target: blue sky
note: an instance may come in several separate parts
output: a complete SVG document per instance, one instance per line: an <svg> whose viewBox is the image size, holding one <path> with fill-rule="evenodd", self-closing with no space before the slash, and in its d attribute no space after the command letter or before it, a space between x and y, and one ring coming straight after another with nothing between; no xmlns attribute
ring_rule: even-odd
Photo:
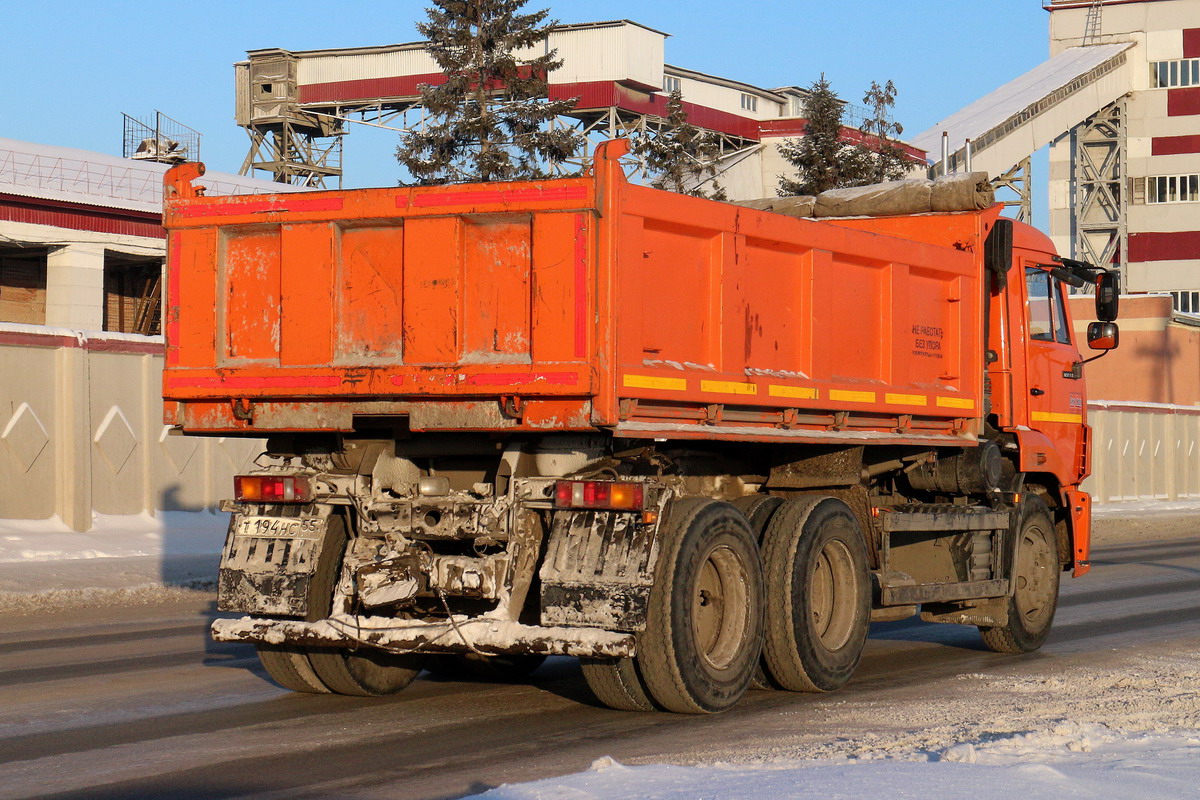
<svg viewBox="0 0 1200 800"><path fill-rule="evenodd" d="M305 49L385 44L418 40L413 23L423 16L424 2L344 2L195 0L191 3L135 2L131 0L0 0L0 137L121 154L121 112L140 117L158 109L203 133L203 157L211 170L237 171L249 141L233 120L233 65L251 48ZM529 9L547 7L562 23L627 18L671 34L665 49L668 63L763 86L808 85L823 71L844 98L858 104L870 80L894 80L899 92L895 118L914 134L1045 59L1048 49L1047 16L1038 0L808 0L716 3L709 0L604 0L530 0ZM346 186L393 184L400 175L393 159L394 134L356 126L346 142Z"/></svg>

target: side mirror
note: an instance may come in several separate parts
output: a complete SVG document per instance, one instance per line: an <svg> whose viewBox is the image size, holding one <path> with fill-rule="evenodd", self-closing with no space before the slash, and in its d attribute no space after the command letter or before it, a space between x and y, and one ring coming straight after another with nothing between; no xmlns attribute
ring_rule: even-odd
<svg viewBox="0 0 1200 800"><path fill-rule="evenodd" d="M1117 348L1119 341L1119 330L1117 324L1111 321L1090 322L1087 329L1087 340L1090 348L1096 350L1111 350Z"/></svg>
<svg viewBox="0 0 1200 800"><path fill-rule="evenodd" d="M1119 273L1113 270L1102 270L1095 276L1095 304L1096 318L1105 323L1110 323L1118 319L1119 293L1120 295ZM1089 328L1089 342L1090 340L1090 326ZM1111 349L1109 348L1095 348L1099 349Z"/></svg>
<svg viewBox="0 0 1200 800"><path fill-rule="evenodd" d="M998 292L1004 290L1007 284L1007 274L1013 263L1013 220L1005 218L999 218L985 240L984 247L984 256L985 268L993 274L994 290Z"/></svg>

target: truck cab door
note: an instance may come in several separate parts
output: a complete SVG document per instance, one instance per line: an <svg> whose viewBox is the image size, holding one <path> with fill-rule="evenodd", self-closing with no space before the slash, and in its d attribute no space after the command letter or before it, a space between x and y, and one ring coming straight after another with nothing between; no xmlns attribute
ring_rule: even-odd
<svg viewBox="0 0 1200 800"><path fill-rule="evenodd" d="M1085 393L1081 373L1075 366L1081 359L1076 347L1061 283L1045 269L1025 263L1026 359L1028 427L1045 435L1045 440L1026 455L1026 467L1031 470L1054 472L1066 483L1076 483L1083 468L1080 455L1084 430Z"/></svg>

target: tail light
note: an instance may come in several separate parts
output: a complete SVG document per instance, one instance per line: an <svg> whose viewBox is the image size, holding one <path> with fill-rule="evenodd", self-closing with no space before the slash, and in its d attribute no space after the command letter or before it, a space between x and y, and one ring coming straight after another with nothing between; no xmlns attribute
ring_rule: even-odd
<svg viewBox="0 0 1200 800"><path fill-rule="evenodd" d="M234 493L236 502L289 503L310 503L313 497L309 479L305 476L247 475L234 477Z"/></svg>
<svg viewBox="0 0 1200 800"><path fill-rule="evenodd" d="M575 481L563 480L556 483L555 496L555 505L559 508L575 508L641 511L645 503L644 487L641 483L602 481Z"/></svg>

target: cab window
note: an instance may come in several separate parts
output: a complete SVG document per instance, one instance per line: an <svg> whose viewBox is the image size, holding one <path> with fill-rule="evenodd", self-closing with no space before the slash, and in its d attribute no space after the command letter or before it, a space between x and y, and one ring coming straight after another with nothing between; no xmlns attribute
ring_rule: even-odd
<svg viewBox="0 0 1200 800"><path fill-rule="evenodd" d="M1028 325L1030 339L1068 344L1072 341L1066 323L1065 300L1061 292L1060 284L1045 270L1029 267L1026 271Z"/></svg>

